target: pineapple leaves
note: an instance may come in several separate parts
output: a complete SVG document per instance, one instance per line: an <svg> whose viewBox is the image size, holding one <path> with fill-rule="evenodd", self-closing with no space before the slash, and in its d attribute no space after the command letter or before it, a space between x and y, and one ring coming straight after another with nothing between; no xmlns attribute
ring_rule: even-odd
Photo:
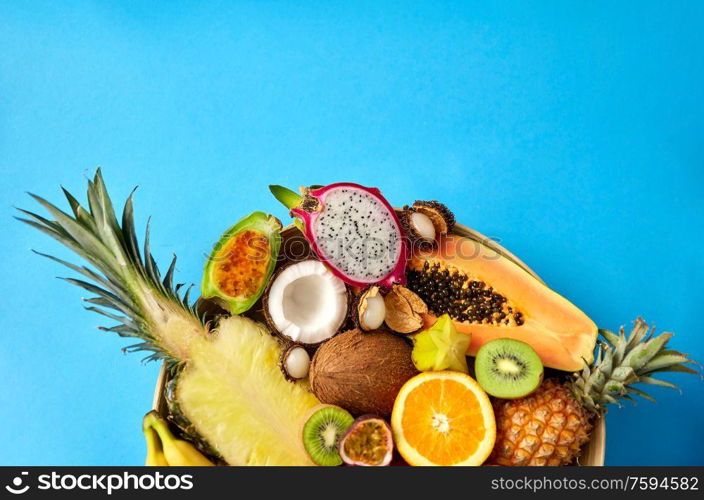
<svg viewBox="0 0 704 500"><path fill-rule="evenodd" d="M626 388L628 392L639 396L651 402L655 403L656 401L655 399L643 391L631 386L630 386Z"/></svg>
<svg viewBox="0 0 704 500"><path fill-rule="evenodd" d="M682 366L678 366L684 363L694 363L687 356L676 351L669 350L665 350L660 352L657 356L653 358L643 366L642 372L647 373L661 371L665 369L675 367L684 369L690 373L696 373L696 371L690 368Z"/></svg>
<svg viewBox="0 0 704 500"><path fill-rule="evenodd" d="M23 215L17 219L55 239L89 263L92 267L80 266L41 252L34 252L67 267L87 279L61 278L89 292L94 296L82 299L89 304L86 308L118 322L116 326L99 328L104 331L113 332L121 336L141 338L144 342L127 347L124 351L146 350L152 352L146 360L161 359L176 361L170 348L162 348L155 332L165 334L157 323L164 310L177 311L188 321L192 318L199 329L204 323L195 312L188 293L181 295L173 283L176 263L174 256L163 280L156 262L151 253L148 221L145 234L143 252L140 252L134 224L133 189L124 205L121 220L117 218L100 169L96 170L94 178L88 181L87 209L65 188L61 188L71 211L66 212L39 196L29 193L31 197L50 214L53 220L21 208L16 209Z"/></svg>
<svg viewBox="0 0 704 500"><path fill-rule="evenodd" d="M171 263L168 269L164 279L162 285L165 290L169 290L173 289L173 278L177 259L176 255L173 255Z"/></svg>
<svg viewBox="0 0 704 500"><path fill-rule="evenodd" d="M608 330L603 329L599 329L599 334L605 339L607 343L613 345L617 345L619 344L619 340L621 337Z"/></svg>
<svg viewBox="0 0 704 500"><path fill-rule="evenodd" d="M129 293L120 283L108 278L104 277L88 268L84 267L80 267L63 260L47 254L32 250L36 254L54 261L67 267L101 285L107 290L120 297L122 301L129 303L131 299Z"/></svg>
<svg viewBox="0 0 704 500"><path fill-rule="evenodd" d="M67 190L63 186L62 191L67 199L77 221L81 223L88 228L94 228L94 224L90 216L80 204L76 198Z"/></svg>
<svg viewBox="0 0 704 500"><path fill-rule="evenodd" d="M618 335L608 330L601 330L594 362L591 366L585 363L583 370L577 374L572 382L573 392L587 409L594 412L601 411L606 404L615 404L620 406L619 399L634 401L633 396L639 396L651 401L655 400L643 391L634 387L634 384L654 385L679 390L678 386L653 376L661 372L675 372L699 374L698 370L687 365L700 365L685 354L667 348L667 344L672 337L672 333L655 334L655 329L648 326L641 318L637 318L631 331L627 337L624 327L620 327Z"/></svg>
<svg viewBox="0 0 704 500"><path fill-rule="evenodd" d="M137 238L134 227L133 195L137 188L135 187L128 197L123 208L122 223L121 229L128 255L134 267L142 276L146 278L146 272L143 265L139 249Z"/></svg>
<svg viewBox="0 0 704 500"><path fill-rule="evenodd" d="M685 373L697 375L703 375L695 369L685 366L682 364L677 364L663 368L660 368L656 370L645 372L643 373L648 374L659 372L663 373L666 372L672 372ZM692 360L690 360L687 362L699 364Z"/></svg>
<svg viewBox="0 0 704 500"><path fill-rule="evenodd" d="M673 389L680 391L679 387L669 382L647 376L641 376L638 381L639 383L650 384Z"/></svg>
<svg viewBox="0 0 704 500"><path fill-rule="evenodd" d="M622 362L636 370L640 369L652 359L663 347L672 336L672 333L664 333L657 337L651 338L645 342L637 345L630 351Z"/></svg>

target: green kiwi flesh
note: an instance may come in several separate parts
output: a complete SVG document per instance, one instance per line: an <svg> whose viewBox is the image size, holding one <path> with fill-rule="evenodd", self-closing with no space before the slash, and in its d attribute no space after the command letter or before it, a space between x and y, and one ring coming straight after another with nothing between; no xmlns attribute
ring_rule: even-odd
<svg viewBox="0 0 704 500"><path fill-rule="evenodd" d="M489 342L482 346L477 353L475 361L475 372L479 385L489 394L495 397L505 399L513 399L525 396L534 391L541 384L543 377L543 365L538 355L527 343L509 338L500 338Z"/></svg>
<svg viewBox="0 0 704 500"><path fill-rule="evenodd" d="M339 407L329 405L320 408L313 413L306 422L303 429L303 445L315 464L322 466L337 466L343 463L339 453L339 441L354 421L354 417L347 411Z"/></svg>

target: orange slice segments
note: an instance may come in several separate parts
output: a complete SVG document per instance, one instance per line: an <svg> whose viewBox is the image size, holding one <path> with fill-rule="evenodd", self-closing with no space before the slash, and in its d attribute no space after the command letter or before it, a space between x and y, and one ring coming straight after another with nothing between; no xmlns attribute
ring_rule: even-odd
<svg viewBox="0 0 704 500"><path fill-rule="evenodd" d="M400 453L410 465L462 466L481 465L489 456L495 443L496 427L492 406L488 397L475 380L464 373L448 371L422 373L410 379L401 389L394 404L391 422L395 440Z"/></svg>

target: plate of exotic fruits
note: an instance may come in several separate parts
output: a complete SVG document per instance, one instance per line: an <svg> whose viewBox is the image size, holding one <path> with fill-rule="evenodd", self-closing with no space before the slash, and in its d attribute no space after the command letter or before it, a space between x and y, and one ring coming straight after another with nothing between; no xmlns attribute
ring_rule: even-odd
<svg viewBox="0 0 704 500"><path fill-rule="evenodd" d="M162 271L150 252L149 228L140 244L134 222L132 193L118 214L99 170L88 184L86 204L65 190L66 210L32 194L47 214L22 210L19 219L65 245L85 261L79 265L41 253L75 272L67 281L88 291L85 308L103 315L112 323L100 329L137 341L125 351L148 351L147 359L163 362L154 408L141 422L147 445L147 465L482 466L603 465L605 411L637 397L648 399L647 386L677 387L660 376L668 372L700 374L699 364L670 346L672 333L657 333L640 318L616 333L599 327L578 307L548 287L527 265L497 243L458 223L450 208L440 201L407 200L392 206L377 189L350 183L303 187L297 192L277 185L268 188L282 206L280 217L255 210L239 220L223 220L224 231L205 260L198 299L175 278L176 258Z"/></svg>

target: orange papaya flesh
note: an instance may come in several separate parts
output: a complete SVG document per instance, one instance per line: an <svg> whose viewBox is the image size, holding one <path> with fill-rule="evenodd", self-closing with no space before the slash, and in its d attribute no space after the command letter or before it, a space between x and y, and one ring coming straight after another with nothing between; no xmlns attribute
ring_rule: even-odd
<svg viewBox="0 0 704 500"><path fill-rule="evenodd" d="M549 288L513 261L474 240L454 235L440 237L437 248L417 252L410 261L408 272L408 287L419 295L426 303L430 312L423 319L426 327L432 326L438 316L446 313L450 315L458 331L472 335L468 353L473 356L483 344L497 338L512 338L526 342L537 352L545 366L567 371L581 370L585 362L591 364L598 331L596 324L576 306Z"/></svg>

